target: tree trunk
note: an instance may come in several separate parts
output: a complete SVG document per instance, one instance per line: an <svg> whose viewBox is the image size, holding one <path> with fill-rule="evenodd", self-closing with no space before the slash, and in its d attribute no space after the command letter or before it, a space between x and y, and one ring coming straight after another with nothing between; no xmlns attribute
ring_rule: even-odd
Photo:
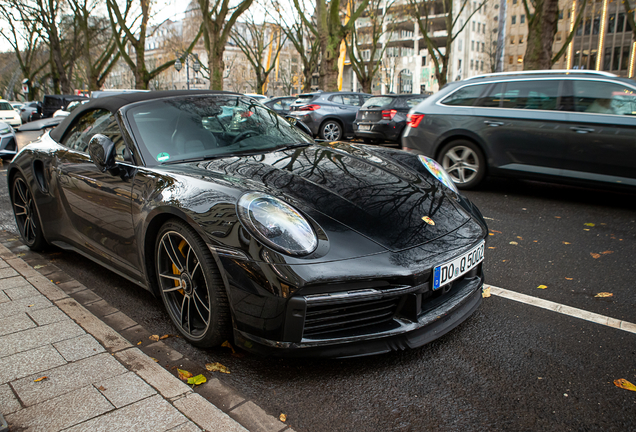
<svg viewBox="0 0 636 432"><path fill-rule="evenodd" d="M223 77L225 66L223 59L223 52L218 52L216 43L213 48L209 51L210 55L209 58L208 65L210 72L210 90L223 90Z"/></svg>
<svg viewBox="0 0 636 432"><path fill-rule="evenodd" d="M554 38L557 30L558 18L558 0L537 0L535 3L535 10L534 15L528 23L528 29L527 46L524 59L524 70L538 70L551 69L552 65L552 50Z"/></svg>
<svg viewBox="0 0 636 432"><path fill-rule="evenodd" d="M368 77L367 77L361 80L358 76L358 80L362 88L362 92L370 94L372 93L372 81L373 80Z"/></svg>

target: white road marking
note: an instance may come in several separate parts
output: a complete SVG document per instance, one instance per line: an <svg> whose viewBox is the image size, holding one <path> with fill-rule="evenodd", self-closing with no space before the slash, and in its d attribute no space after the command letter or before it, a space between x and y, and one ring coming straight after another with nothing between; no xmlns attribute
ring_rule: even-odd
<svg viewBox="0 0 636 432"><path fill-rule="evenodd" d="M636 334L636 324L616 319L554 302L541 299L527 295L497 287L488 284L484 284L484 288L490 287L491 294L512 300L542 308L595 323L607 326Z"/></svg>

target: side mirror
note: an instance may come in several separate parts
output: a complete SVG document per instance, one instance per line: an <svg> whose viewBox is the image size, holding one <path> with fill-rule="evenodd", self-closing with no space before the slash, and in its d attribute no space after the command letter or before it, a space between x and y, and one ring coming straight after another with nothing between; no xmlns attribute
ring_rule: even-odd
<svg viewBox="0 0 636 432"><path fill-rule="evenodd" d="M290 115L286 115L288 116L285 116L286 120L293 126L294 126L306 134L310 137L313 137L313 134L311 130L306 124L294 117Z"/></svg>
<svg viewBox="0 0 636 432"><path fill-rule="evenodd" d="M102 173L116 168L115 157L115 145L107 136L100 134L95 134L89 142L88 151L93 162Z"/></svg>

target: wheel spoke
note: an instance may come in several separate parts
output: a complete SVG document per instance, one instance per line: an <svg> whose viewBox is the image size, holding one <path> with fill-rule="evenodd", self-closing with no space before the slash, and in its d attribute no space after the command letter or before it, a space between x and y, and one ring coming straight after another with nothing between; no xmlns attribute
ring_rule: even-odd
<svg viewBox="0 0 636 432"><path fill-rule="evenodd" d="M22 189L21 185L23 182L21 181L19 181L15 183L16 189L23 203L26 204L28 200L26 196L25 197L25 193Z"/></svg>
<svg viewBox="0 0 636 432"><path fill-rule="evenodd" d="M190 268L190 256L192 249L190 246L186 255L185 264L186 271L191 277L192 273L190 271L189 266Z"/></svg>
<svg viewBox="0 0 636 432"><path fill-rule="evenodd" d="M461 157L458 156L456 152L456 149L453 149L447 153L446 156L453 161L454 164L456 164L461 161Z"/></svg>
<svg viewBox="0 0 636 432"><path fill-rule="evenodd" d="M197 299L209 314L209 307L207 306L206 305L200 297L197 291L195 289L194 293L195 299L196 301ZM195 304L196 306L196 302L195 300Z"/></svg>
<svg viewBox="0 0 636 432"><path fill-rule="evenodd" d="M190 277L193 278L197 270L201 268L200 262L197 259L197 263L194 268L190 274Z"/></svg>
<svg viewBox="0 0 636 432"><path fill-rule="evenodd" d="M183 298L181 306L180 317L180 321L182 328L184 328L185 320L185 315L187 312L186 308L186 304L188 301L188 297L184 295Z"/></svg>
<svg viewBox="0 0 636 432"><path fill-rule="evenodd" d="M208 314L204 315L202 314L200 309L199 308L197 300L198 296L195 291L193 300L197 313L198 313L201 320L204 324L206 327L208 324L208 317L207 319ZM209 313L209 309L207 312Z"/></svg>
<svg viewBox="0 0 636 432"><path fill-rule="evenodd" d="M162 240L162 244L166 253L173 264L180 272L183 272L183 266L179 259L169 235L165 235ZM167 242L170 244L166 245L166 238L168 239Z"/></svg>

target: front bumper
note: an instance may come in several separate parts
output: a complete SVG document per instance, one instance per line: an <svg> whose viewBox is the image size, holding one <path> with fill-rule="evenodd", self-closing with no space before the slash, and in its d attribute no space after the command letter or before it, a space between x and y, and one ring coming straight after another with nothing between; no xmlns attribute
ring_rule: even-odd
<svg viewBox="0 0 636 432"><path fill-rule="evenodd" d="M11 156L17 154L17 142L13 134L6 135L0 136L0 156Z"/></svg>

